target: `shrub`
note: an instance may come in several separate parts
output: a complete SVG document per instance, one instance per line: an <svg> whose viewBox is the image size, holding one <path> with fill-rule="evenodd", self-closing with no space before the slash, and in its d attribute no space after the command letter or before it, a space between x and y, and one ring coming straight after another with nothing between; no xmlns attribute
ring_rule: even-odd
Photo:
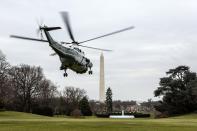
<svg viewBox="0 0 197 131"><path fill-rule="evenodd" d="M3 109L5 105L4 104L2 100L0 98L0 109Z"/></svg>
<svg viewBox="0 0 197 131"><path fill-rule="evenodd" d="M98 113L94 114L98 117L103 118L107 118L111 115L108 113L104 112L102 113Z"/></svg>
<svg viewBox="0 0 197 131"><path fill-rule="evenodd" d="M146 114L134 112L125 112L124 115L132 115L136 118L145 118L150 117L150 114ZM122 115L122 112L113 112L111 113L109 114L111 115Z"/></svg>
<svg viewBox="0 0 197 131"><path fill-rule="evenodd" d="M80 110L78 109L76 109L71 112L71 116L75 117L76 118L80 118L78 117L82 116L82 114Z"/></svg>
<svg viewBox="0 0 197 131"><path fill-rule="evenodd" d="M34 107L32 110L32 113L35 114L47 116L53 116L53 109L51 107L47 106L36 106L38 107Z"/></svg>
<svg viewBox="0 0 197 131"><path fill-rule="evenodd" d="M169 117L168 113L166 112L160 112L156 111L154 115L154 118L165 118Z"/></svg>
<svg viewBox="0 0 197 131"><path fill-rule="evenodd" d="M147 114L138 113L134 114L134 117L137 118L145 118L150 117L150 114Z"/></svg>

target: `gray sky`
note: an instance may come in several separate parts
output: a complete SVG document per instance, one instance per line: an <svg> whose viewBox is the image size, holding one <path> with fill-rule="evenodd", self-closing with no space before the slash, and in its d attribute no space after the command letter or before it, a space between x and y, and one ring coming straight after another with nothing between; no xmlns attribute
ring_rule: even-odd
<svg viewBox="0 0 197 131"><path fill-rule="evenodd" d="M37 26L36 19L42 19L47 26L62 26L63 30L53 31L52 36L58 41L70 41L59 13L61 11L68 11L70 14L71 23L75 39L81 41L130 26L135 26L135 29L94 41L84 43L84 45L110 49L114 52L104 52L105 62L106 87L111 87L113 91L113 95L114 99L129 100L146 100L149 98L154 98L153 92L157 87L159 82L159 78L165 76L165 72L170 68L173 68L179 65L187 65L191 67L191 70L197 72L197 64L196 60L197 56L197 40L196 36L197 32L196 28L197 26L197 0L82 0L19 0L1 0L0 5L0 48L4 54L6 54L8 60L11 64L16 65L23 63L33 65L40 65L44 70L46 77L50 79L59 86L59 91L65 86L71 86L83 88L87 91L89 98L94 99L98 99L99 81L99 58L101 52L82 48L85 52L87 57L94 63L93 71L94 73L91 77L87 74L79 75L72 71L68 71L68 78L63 77L63 71L59 71L60 63L58 56L48 56L53 52L47 44L43 43L13 39L9 38L9 34L23 35L31 37L38 37L36 33Z"/></svg>

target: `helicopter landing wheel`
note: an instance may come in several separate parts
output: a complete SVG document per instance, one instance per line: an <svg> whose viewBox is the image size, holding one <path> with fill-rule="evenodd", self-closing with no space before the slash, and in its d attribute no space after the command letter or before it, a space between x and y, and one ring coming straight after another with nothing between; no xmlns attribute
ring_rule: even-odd
<svg viewBox="0 0 197 131"><path fill-rule="evenodd" d="M63 76L66 77L69 75L66 73L64 73Z"/></svg>
<svg viewBox="0 0 197 131"><path fill-rule="evenodd" d="M87 73L89 73L89 75L93 74L93 72L91 70Z"/></svg>

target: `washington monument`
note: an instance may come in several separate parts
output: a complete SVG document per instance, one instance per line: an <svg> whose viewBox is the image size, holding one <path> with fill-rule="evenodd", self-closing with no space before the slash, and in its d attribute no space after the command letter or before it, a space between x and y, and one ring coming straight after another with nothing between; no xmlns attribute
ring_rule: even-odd
<svg viewBox="0 0 197 131"><path fill-rule="evenodd" d="M100 102L104 102L105 100L105 85L104 70L104 58L103 53L101 53L100 60L100 76L99 91L99 100Z"/></svg>

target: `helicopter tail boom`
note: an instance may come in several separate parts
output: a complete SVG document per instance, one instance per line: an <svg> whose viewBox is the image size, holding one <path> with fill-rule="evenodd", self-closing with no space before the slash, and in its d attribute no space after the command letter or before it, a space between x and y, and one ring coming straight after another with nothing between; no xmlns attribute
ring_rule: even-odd
<svg viewBox="0 0 197 131"><path fill-rule="evenodd" d="M42 32L43 30L50 45L51 44L55 42L49 33L49 31L61 29L61 27L50 27L44 26L40 26L39 28L41 32L41 36L42 36Z"/></svg>

